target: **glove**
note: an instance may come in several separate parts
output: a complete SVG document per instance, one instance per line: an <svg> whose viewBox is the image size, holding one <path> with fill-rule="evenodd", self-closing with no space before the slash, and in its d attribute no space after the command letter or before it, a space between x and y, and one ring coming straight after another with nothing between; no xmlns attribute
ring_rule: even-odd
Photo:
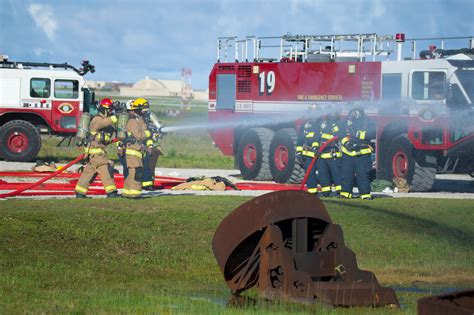
<svg viewBox="0 0 474 315"><path fill-rule="evenodd" d="M153 142L154 141L156 141L161 138L161 134L158 132L154 132L152 135Z"/></svg>
<svg viewBox="0 0 474 315"><path fill-rule="evenodd" d="M357 144L353 142L350 141L348 142L344 145L349 151L357 151L358 147L358 144Z"/></svg>

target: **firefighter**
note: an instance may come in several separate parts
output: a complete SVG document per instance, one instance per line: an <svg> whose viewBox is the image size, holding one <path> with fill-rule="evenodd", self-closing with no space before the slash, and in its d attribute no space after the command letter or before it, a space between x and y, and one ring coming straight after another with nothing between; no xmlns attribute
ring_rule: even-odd
<svg viewBox="0 0 474 315"><path fill-rule="evenodd" d="M297 141L296 152L296 159L299 164L303 166L305 173L307 172L312 160L315 156L320 144L317 140L317 128L318 122L316 118L315 108L312 108L310 113L313 117L306 121L304 125L300 127L300 131L298 135ZM318 191L317 187L318 183L316 175L316 167L314 164L308 176L306 184L308 193L316 194Z"/></svg>
<svg viewBox="0 0 474 315"><path fill-rule="evenodd" d="M128 171L127 177L125 178L122 196L128 198L140 198L142 191L142 184L141 184L143 172L143 155L144 151L143 142L152 135L147 129L147 127L141 115L142 108L147 101L142 98L138 98L131 103L129 113L130 118L127 124L127 137L124 142L125 146L125 151L126 163Z"/></svg>
<svg viewBox="0 0 474 315"><path fill-rule="evenodd" d="M153 187L155 175L155 170L158 159L162 152L158 144L159 130L152 120L148 102L145 102L143 106L142 112L142 116L147 126L148 130L152 133L153 136L145 141L146 150L143 163L144 164L142 186L143 190L153 191L155 187Z"/></svg>
<svg viewBox="0 0 474 315"><path fill-rule="evenodd" d="M319 177L319 181L321 185L321 197L338 196L342 188L341 168L342 164L342 153L339 148L339 142L335 140L325 147L316 163L316 167ZM339 116L337 113L332 113L323 116L318 132L317 138L317 142L322 145L323 143L332 139L335 137L340 137ZM334 192L332 192L332 186L334 186Z"/></svg>
<svg viewBox="0 0 474 315"><path fill-rule="evenodd" d="M90 123L90 130L89 143L86 149L86 157L87 161L82 174L75 188L76 194L76 198L85 198L90 184L95 178L98 173L108 197L118 197L117 190L113 176L113 167L107 157L105 149L107 145L111 143L112 136L114 131L114 125L117 121L112 100L108 98L104 98L100 102L97 115L93 117Z"/></svg>
<svg viewBox="0 0 474 315"><path fill-rule="evenodd" d="M346 135L341 141L343 156L342 168L343 178L341 197L346 198L352 198L352 192L354 184L354 176L356 179L361 200L369 200L373 199L370 192L370 180L369 175L372 168L372 163L371 154L373 151L370 141L375 138L375 129L373 123L366 116L362 108L354 108L349 113L346 128Z"/></svg>
<svg viewBox="0 0 474 315"><path fill-rule="evenodd" d="M125 149L125 141L116 141L118 159L121 164L122 165L124 178L128 177L128 170L126 162ZM130 113L133 102L133 100L129 100L125 103L125 107L130 117Z"/></svg>

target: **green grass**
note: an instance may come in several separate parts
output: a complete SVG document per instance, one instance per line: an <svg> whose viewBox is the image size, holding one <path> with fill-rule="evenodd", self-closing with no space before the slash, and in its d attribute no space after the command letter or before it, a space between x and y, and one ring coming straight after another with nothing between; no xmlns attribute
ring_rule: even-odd
<svg viewBox="0 0 474 315"><path fill-rule="evenodd" d="M234 166L233 161L233 157L225 156L212 144L212 137L203 129L200 130L174 133L167 134L161 141L161 146L165 154L159 158L158 167L193 168L205 168L232 169ZM76 147L73 140L68 147L66 141L62 147L56 147L61 138L53 136L42 136L42 147L37 157L37 160L60 162L66 163L82 153L84 149ZM194 108L180 117L171 117L161 116L159 117L164 126L180 125L187 124L201 124L207 122L207 109L198 108ZM107 149L109 158L118 162L115 146L110 144Z"/></svg>
<svg viewBox="0 0 474 315"><path fill-rule="evenodd" d="M226 306L230 294L211 251L211 240L216 227L226 214L249 198L245 197L179 196L165 196L136 201L96 199L92 200L12 200L0 202L0 313L150 313L175 314L188 313L211 314L219 313L234 314L322 313L327 314L413 314L416 310L416 299L429 294L397 291L402 310L361 308L347 309L343 308L329 309L322 306L260 301L242 308ZM374 272L382 284L396 287L429 289L474 287L474 225L473 202L468 200L393 199L383 198L372 202L324 200L334 222L342 226L346 243L355 253L360 267ZM255 298L257 291L253 290L245 295Z"/></svg>

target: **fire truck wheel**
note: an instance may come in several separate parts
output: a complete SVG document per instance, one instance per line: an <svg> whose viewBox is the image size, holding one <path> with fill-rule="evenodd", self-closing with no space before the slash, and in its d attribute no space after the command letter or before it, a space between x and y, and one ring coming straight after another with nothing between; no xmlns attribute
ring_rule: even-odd
<svg viewBox="0 0 474 315"><path fill-rule="evenodd" d="M7 161L19 161L24 162L33 160L39 152L41 145L41 138L37 129L29 122L21 120L13 120L0 127L0 156Z"/></svg>
<svg viewBox="0 0 474 315"><path fill-rule="evenodd" d="M270 143L273 137L274 133L272 130L265 128L252 128L245 132L240 139L237 152L237 160L243 179L250 180L271 180L271 175L269 163L269 151Z"/></svg>
<svg viewBox="0 0 474 315"><path fill-rule="evenodd" d="M435 157L425 154L415 154L412 144L406 135L402 135L395 138L391 143L388 149L386 167L393 176L394 177L405 178L410 186L410 191L414 192L429 191L433 186L435 178L437 166L437 162Z"/></svg>
<svg viewBox="0 0 474 315"><path fill-rule="evenodd" d="M281 183L294 183L301 182L304 176L304 171L299 164L295 162L295 150L297 134L295 130L291 128L285 128L276 132L270 145L270 158L269 160L271 173L274 181Z"/></svg>

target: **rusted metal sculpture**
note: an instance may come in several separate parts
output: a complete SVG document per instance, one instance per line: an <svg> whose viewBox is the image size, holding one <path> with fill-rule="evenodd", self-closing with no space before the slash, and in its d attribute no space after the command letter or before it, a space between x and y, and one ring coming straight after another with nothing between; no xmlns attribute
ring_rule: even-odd
<svg viewBox="0 0 474 315"><path fill-rule="evenodd" d="M461 291L438 295L425 297L418 300L417 305L417 311L418 315L441 315L445 314L456 315L470 315L474 314L474 288L469 290Z"/></svg>
<svg viewBox="0 0 474 315"><path fill-rule="evenodd" d="M386 305L399 306L394 290L390 288L381 287L372 272L360 270L357 266L355 254L345 246L341 227L333 223L323 204L317 197L302 191L280 191L267 194L253 199L239 206L222 221L215 233L212 244L215 257L233 294L237 295L254 286L258 286L259 295L264 298L273 299L283 299L310 303L318 301L335 306L381 306Z"/></svg>

